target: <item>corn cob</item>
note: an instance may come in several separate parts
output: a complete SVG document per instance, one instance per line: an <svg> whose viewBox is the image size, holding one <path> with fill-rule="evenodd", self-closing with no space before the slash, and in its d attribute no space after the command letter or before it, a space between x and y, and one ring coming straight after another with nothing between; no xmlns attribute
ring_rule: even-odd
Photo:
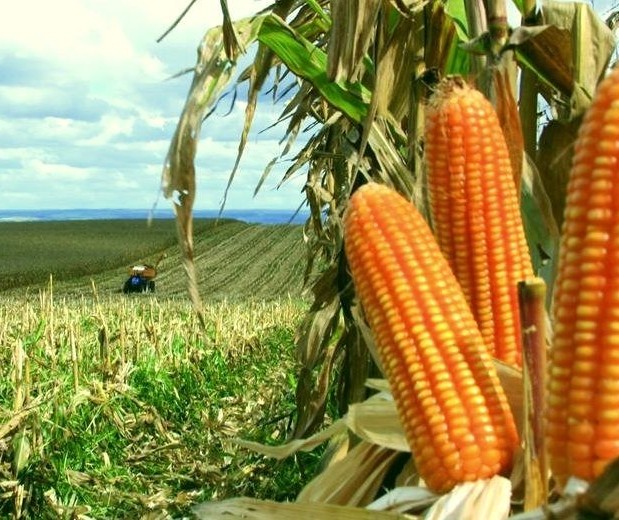
<svg viewBox="0 0 619 520"><path fill-rule="evenodd" d="M583 120L575 145L574 159L569 179L553 311L554 319L554 336L549 366L546 436L551 469L560 487L573 475L589 481L599 475L610 460L619 456L619 70L615 69L600 85L592 103Z"/></svg>
<svg viewBox="0 0 619 520"><path fill-rule="evenodd" d="M468 86L459 78L448 78L442 82L426 110L425 153L428 171L428 183L431 213L436 238L464 292L487 346L495 357L507 363L522 366L521 334L517 292L517 283L533 275L530 256L523 228L509 154L497 116L492 106L481 93Z"/></svg>
<svg viewBox="0 0 619 520"><path fill-rule="evenodd" d="M357 190L350 200L344 223L345 250L356 290L374 336L379 355L391 387L401 421L421 476L433 491L446 492L458 483L490 477L510 467L518 437L511 412L491 358L462 292L423 217L408 201L391 189L377 184L368 184Z"/></svg>

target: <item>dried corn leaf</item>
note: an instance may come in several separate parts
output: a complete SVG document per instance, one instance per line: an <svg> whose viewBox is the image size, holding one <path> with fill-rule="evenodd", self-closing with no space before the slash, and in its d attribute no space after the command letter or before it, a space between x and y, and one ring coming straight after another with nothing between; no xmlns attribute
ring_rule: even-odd
<svg viewBox="0 0 619 520"><path fill-rule="evenodd" d="M385 520L413 520L414 517L390 512L378 512L354 507L315 503L279 503L271 501L265 501L249 498L236 498L220 502L203 503L193 508L193 513L198 520L231 520L235 519L254 520Z"/></svg>
<svg viewBox="0 0 619 520"><path fill-rule="evenodd" d="M76 505L65 505L62 500L58 498L54 489L50 488L43 493L45 504L57 515L56 518L69 518L77 520L95 520L87 514L90 513L91 508L90 506ZM23 494L23 486L20 486L21 490ZM21 518L20 514L17 518Z"/></svg>
<svg viewBox="0 0 619 520"><path fill-rule="evenodd" d="M9 435L14 431L22 426L29 416L35 412L42 403L42 398L39 397L29 403L27 407L22 408L16 412L5 422L0 424L0 440Z"/></svg>
<svg viewBox="0 0 619 520"><path fill-rule="evenodd" d="M365 382L368 387L379 391L380 393L363 402L352 405L347 415L344 419L349 429L362 438L380 445L402 451L410 451L391 396L388 381L384 379L369 379ZM523 423L523 407L524 391L521 371L496 359L494 362L498 375L507 397L519 431L522 431Z"/></svg>
<svg viewBox="0 0 619 520"><path fill-rule="evenodd" d="M425 509L434 503L440 497L424 487L412 486L400 487L395 488L368 505L367 509L382 511L396 511L402 513L410 511L416 511Z"/></svg>
<svg viewBox="0 0 619 520"><path fill-rule="evenodd" d="M283 445L277 446L270 446L255 442L241 439L236 439L234 442L241 446L261 454L280 460L285 458L299 451L311 451L316 447L330 439L332 436L346 432L346 424L344 419L340 419L324 430L317 433L306 439L294 439Z"/></svg>
<svg viewBox="0 0 619 520"><path fill-rule="evenodd" d="M425 41L423 26L423 16L397 17L397 24L394 24L395 18L391 18L389 11L383 10L378 18L374 47L375 75L371 101L367 116L363 122L363 132L359 149L359 163L364 156L371 131L377 131L374 125L376 116L394 121L393 128L401 126L394 122L404 121L412 114L411 105L414 101L410 81L421 72L423 65L423 48ZM375 154L379 156L380 150L374 150ZM410 193L408 189L403 193Z"/></svg>
<svg viewBox="0 0 619 520"><path fill-rule="evenodd" d="M539 173L528 156L524 164L521 186L522 190L522 201L521 205L523 221L535 274L543 278L548 288L552 290L558 256L559 230L553 214L551 203ZM551 296L551 291L549 291L549 301Z"/></svg>
<svg viewBox="0 0 619 520"><path fill-rule="evenodd" d="M372 444L402 452L409 452L410 448L406 440L391 394L386 392L375 395L365 401L351 405L345 417L335 422L328 428L305 439L294 439L285 444L278 446L271 446L236 438L235 443L241 446L261 454L281 460L299 451L310 451L324 442L349 430L360 438Z"/></svg>
<svg viewBox="0 0 619 520"><path fill-rule="evenodd" d="M515 47L519 61L535 73L538 78L552 89L547 89L541 90L550 102L553 95L552 88L559 90L569 101L569 118L579 115L589 106L595 87L607 68L615 47L615 40L612 32L588 3L545 0L541 5L541 18L546 25L534 27L520 27L514 30L508 42Z"/></svg>
<svg viewBox="0 0 619 520"><path fill-rule="evenodd" d="M337 349L334 345L324 346L323 356L321 360L322 364L319 369L316 378L314 372L314 366L302 366L300 370L296 389L297 411L297 420L293 434L294 438L301 438L316 431L322 424L326 408L332 371L334 366Z"/></svg>
<svg viewBox="0 0 619 520"><path fill-rule="evenodd" d="M351 436L346 432L342 432L332 436L328 441L327 445L322 455L320 463L317 472L321 472L325 470L330 466L343 459L351 448Z"/></svg>
<svg viewBox="0 0 619 520"><path fill-rule="evenodd" d="M410 114L411 105L414 101L411 97L411 78L418 76L423 62L424 36L422 16L409 17L401 17L393 31L381 38L382 47L379 51L377 67L376 82L373 93L378 109L378 114L383 116L390 112L396 121L401 121ZM385 32L390 29L387 21L382 25L386 27Z"/></svg>
<svg viewBox="0 0 619 520"><path fill-rule="evenodd" d="M427 38L424 48L424 61L427 69L435 69L444 74L456 74L467 75L471 69L471 54L463 49L463 43L468 41L466 13L463 8L465 3L459 2L432 2L427 11L429 15L425 23Z"/></svg>
<svg viewBox="0 0 619 520"><path fill-rule="evenodd" d="M558 90L567 97L571 96L574 90L574 80L571 67L572 41L569 30L560 28L553 25L542 25L533 27L523 26L516 28L509 38L508 45L514 47L519 62L534 72L539 80L549 86Z"/></svg>
<svg viewBox="0 0 619 520"><path fill-rule="evenodd" d="M510 75L511 70L507 67L497 67L494 72L494 92L496 97L495 106L497 114L507 145L511 162L514 181L517 188L518 194L522 173L523 163L524 143L518 108L512 87L514 83Z"/></svg>
<svg viewBox="0 0 619 520"><path fill-rule="evenodd" d="M566 2L554 0L544 0L541 4L541 14L544 21L557 27L570 31L572 39L572 59L565 62L573 67L573 78L579 88L583 92L575 92L580 98L572 97L572 117L578 115L588 107L598 82L605 72L616 46L615 38L611 30L588 3L574 2Z"/></svg>
<svg viewBox="0 0 619 520"><path fill-rule="evenodd" d="M375 29L375 23L381 4L381 0L331 0L331 8L332 26L329 41L327 69L327 74L330 81L338 81L343 79L355 82L363 73L363 60L369 47L373 40Z"/></svg>
<svg viewBox="0 0 619 520"><path fill-rule="evenodd" d="M334 266L322 274L313 287L315 302L310 309L299 329L298 336L296 342L297 358L301 366L296 389L297 417L294 433L294 438L301 438L316 431L322 422L329 389L329 383L336 350L334 346L330 344L336 329L340 323L340 301L338 293L337 275L339 270Z"/></svg>
<svg viewBox="0 0 619 520"><path fill-rule="evenodd" d="M384 447L403 452L409 452L410 448L407 441L393 400L390 394L382 393L373 396L365 401L351 405L345 419L348 428L359 437L371 443Z"/></svg>
<svg viewBox="0 0 619 520"><path fill-rule="evenodd" d="M237 60L239 54L243 54L247 51L242 42L239 38L234 24L231 18L227 2L227 0L220 0L220 4L223 17L222 31L223 33L223 40L226 56L233 62Z"/></svg>
<svg viewBox="0 0 619 520"><path fill-rule="evenodd" d="M386 379L368 378L365 385L369 388L376 390L380 392L390 392L389 382Z"/></svg>
<svg viewBox="0 0 619 520"><path fill-rule="evenodd" d="M413 204L422 210L424 206L424 200L422 196L422 190L421 179L415 179L404 160L398 149L398 141L404 146L407 142L406 135L397 133L397 129L382 118L377 118L371 125L368 136L368 143L376 158L380 167L376 173L378 177L376 181L393 187L400 193L412 200Z"/></svg>
<svg viewBox="0 0 619 520"><path fill-rule="evenodd" d="M453 520L486 519L498 520L507 519L510 511L511 485L510 481L501 476L496 476L491 479L465 483L457 486L450 492L439 499L424 516L424 520Z"/></svg>
<svg viewBox="0 0 619 520"><path fill-rule="evenodd" d="M254 442L240 439L234 441L241 446L270 457L282 460L300 450L308 451L334 437L343 435L348 429L364 440L342 457L343 451L339 450L338 457L331 459L325 470L304 488L298 499L302 501L314 501L356 505L368 503L375 495L381 484L387 471L392 465L399 453L410 451L394 404L388 391L388 383L384 380L372 379L367 382L368 386L382 391L363 402L352 405L347 415L324 430L306 439L297 439L280 446L269 446ZM522 406L523 392L521 372L506 364L495 361L498 374L505 389L519 429L522 427Z"/></svg>
<svg viewBox="0 0 619 520"><path fill-rule="evenodd" d="M340 305L337 282L338 270L337 265L333 265L322 273L312 288L315 303L311 307L299 329L296 345L296 354L298 362L303 366L312 367L319 363L325 355L325 349L340 321Z"/></svg>
<svg viewBox="0 0 619 520"><path fill-rule="evenodd" d="M373 361L383 374L382 363L376 349L373 335L371 330L364 318L361 307L357 302L351 306L350 311L357 328L359 332L363 337ZM384 382L388 391L388 382L385 380L379 380ZM368 383L371 380L366 380L366 386L371 387Z"/></svg>
<svg viewBox="0 0 619 520"><path fill-rule="evenodd" d="M194 69L194 76L187 99L168 152L162 176L162 189L166 198L187 195L186 191L194 185L194 162L197 144L204 115L217 101L224 88L229 84L235 69L235 63L227 59L222 27L218 26L209 30L205 35L198 49L198 60ZM265 17L256 17L237 21L235 25L238 44L245 48L257 39L257 33Z"/></svg>
<svg viewBox="0 0 619 520"><path fill-rule="evenodd" d="M162 174L161 185L165 197L173 200L173 207L176 215L177 229L183 257L183 263L187 275L189 295L201 321L203 322L202 309L194 263L193 230L193 220L192 211L196 192L195 159L201 126L207 111L215 104L224 88L228 85L235 68L234 63L227 58L224 42L231 44L231 38L223 38L223 27L215 27L207 32L199 46L198 59L191 87L167 154ZM238 44L245 48L255 39L263 18L258 17L239 21L235 25Z"/></svg>
<svg viewBox="0 0 619 520"><path fill-rule="evenodd" d="M267 76L270 69L272 54L265 48L261 46L253 63L245 113L244 123L240 140L238 146L236 159L228 178L221 204L221 210L222 212L226 204L230 188L238 170L245 149L257 106L258 94Z"/></svg>
<svg viewBox="0 0 619 520"><path fill-rule="evenodd" d="M331 466L308 483L297 497L298 502L316 502L357 506L364 506L370 503L375 497L383 484L385 476L399 455L398 452L369 443L365 441L361 441L341 460Z"/></svg>
<svg viewBox="0 0 619 520"><path fill-rule="evenodd" d="M345 326L344 330L339 339L336 349L343 352L342 368L340 373L339 390L340 403L348 405L350 403L358 403L364 401L368 395L368 391L365 382L372 367L369 359L370 355L363 333L356 327L354 323L349 322ZM348 406L340 408L344 411L348 410ZM347 304L342 302L345 309Z"/></svg>
<svg viewBox="0 0 619 520"><path fill-rule="evenodd" d="M568 122L553 120L543 129L539 139L537 155L535 161L541 180L549 199L552 213L558 229L562 227L567 189L567 184L572 162L574 144L582 118L578 117Z"/></svg>

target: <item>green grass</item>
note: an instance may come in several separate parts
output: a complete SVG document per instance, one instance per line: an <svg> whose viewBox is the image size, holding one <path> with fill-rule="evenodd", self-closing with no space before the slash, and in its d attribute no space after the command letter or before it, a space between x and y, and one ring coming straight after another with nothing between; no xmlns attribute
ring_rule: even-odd
<svg viewBox="0 0 619 520"><path fill-rule="evenodd" d="M73 236L65 245L66 267L55 255L38 256L38 263L23 256L25 250L46 252L45 241L33 231L21 235L29 245L4 256L29 268L22 275L32 283L0 293L0 519L21 513L23 518L137 518L152 511L181 519L195 502L243 495L280 500L293 499L315 470L319 454L301 454L279 463L238 447L233 439L242 438L273 444L283 444L292 427L296 370L294 336L308 303L300 296L304 253L299 226L260 226L231 221L214 226L207 224L196 236L197 266L205 304L206 330L201 329L186 297L177 247L161 228L138 256L116 244L112 227L105 223L73 223L51 228L50 237ZM117 289L126 275L126 265L164 250L168 253L161 265L156 295L123 296ZM91 273L83 277L77 267L92 257ZM50 290L46 272L55 262L54 283ZM106 239L92 239L90 247L82 247L88 234L99 235ZM139 229L135 222L117 230Z"/></svg>

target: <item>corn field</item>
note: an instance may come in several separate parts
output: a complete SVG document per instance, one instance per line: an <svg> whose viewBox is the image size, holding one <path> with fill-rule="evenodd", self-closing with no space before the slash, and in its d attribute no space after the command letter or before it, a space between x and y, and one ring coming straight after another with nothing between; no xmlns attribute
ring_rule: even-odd
<svg viewBox="0 0 619 520"><path fill-rule="evenodd" d="M171 518L186 514L189 506L199 501L233 496L241 490L250 495L286 498L308 478L303 476L318 460L311 454L274 467L271 462L239 448L233 441L239 436L266 442L281 442L288 436L294 404L294 373L293 336L307 304L297 299L250 300L234 303L223 299L204 308L205 329L201 325L186 298L127 298L120 295L94 293L83 296L56 296L52 284L38 294L1 296L0 313L0 518Z"/></svg>

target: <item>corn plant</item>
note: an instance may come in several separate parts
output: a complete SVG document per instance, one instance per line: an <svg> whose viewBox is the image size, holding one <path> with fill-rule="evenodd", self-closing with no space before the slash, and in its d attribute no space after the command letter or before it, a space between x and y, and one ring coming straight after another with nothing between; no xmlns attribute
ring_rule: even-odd
<svg viewBox="0 0 619 520"><path fill-rule="evenodd" d="M607 25L591 7L582 3L513 1L521 26L509 27L506 1L405 2L398 0L279 1L249 20L231 21L223 0L224 25L206 32L194 81L169 150L162 181L165 194L186 193L176 205L187 261L191 262L191 210L196 170L192 166L202 119L232 80L231 69L241 51L256 42L258 46L253 63L238 75L237 83L249 82L249 101L237 159L229 177L232 183L252 122L261 89L271 88L276 100L286 100L281 119L288 150L304 128L312 129L282 181L301 171L306 175L305 197L312 214L306 225L309 246L308 273L319 266L313 285L314 301L301 328L297 345L301 368L297 390L298 412L295 437L306 437L321 426L331 385L337 385L342 411L354 412L365 397L368 376L380 374L370 356L385 330L368 330L372 317L359 303L363 290L352 285L353 262L346 253L344 216L360 187L371 182L385 185L409 200L432 225L442 247L450 255L448 243L479 241L480 248L462 249L450 261L489 346L508 362L525 367L525 378L535 379L544 368L520 359L520 318L528 314L516 308L516 282L534 273L548 286L545 312L552 300L570 165L585 153L574 143L583 116L611 62L615 45L612 29L617 15L611 14ZM434 141L463 124L456 116L434 134L438 118L431 97L443 77L456 75L482 93L460 99L485 98L493 105L501 132L479 125L485 144L463 158L467 145L455 150ZM331 474L319 482L338 487L329 496L311 484L299 499L340 500L347 505L367 505L389 466L388 453L362 443L349 452L374 460L374 465L353 468L367 478L363 486L351 476L348 487L336 479L353 474L349 465L334 463ZM467 166L492 163L498 173L476 193L472 190L461 199L492 218L479 229L473 221L480 216L466 208L467 225L458 220L458 209L440 199L454 198L439 170L456 168L464 162ZM573 439L550 446L558 453L569 447L589 469L585 474L598 474L602 468L591 460L592 445ZM525 508L537 507L548 498L544 492L535 496L535 484L513 481L525 489ZM474 204L498 194L507 206L490 211ZM498 374L504 387L519 377L503 366ZM531 460L544 451L532 455L529 440L524 473L532 476ZM367 441L367 431L348 418L347 426ZM557 432L566 433L565 412L557 413ZM417 482L417 470L409 468L397 476ZM541 310L533 318L537 332L546 327ZM478 266L486 266L491 276L472 277ZM542 490L546 477L542 465L535 479ZM559 379L572 369L568 353L565 368L559 368ZM611 443L596 445L604 455L611 452ZM510 227L493 235L486 225ZM472 131L474 120L466 120L461 133ZM195 274L190 271L190 290L196 295ZM559 400L563 379L554 394L560 409L565 408ZM521 401L510 389L512 410ZM477 300L490 293L490 301L477 307ZM454 184L477 181L454 176ZM571 389L586 402L587 392ZM559 285L560 294L574 295ZM518 431L529 428L528 417ZM546 348L542 337L536 349ZM569 206L565 223L571 222Z"/></svg>

